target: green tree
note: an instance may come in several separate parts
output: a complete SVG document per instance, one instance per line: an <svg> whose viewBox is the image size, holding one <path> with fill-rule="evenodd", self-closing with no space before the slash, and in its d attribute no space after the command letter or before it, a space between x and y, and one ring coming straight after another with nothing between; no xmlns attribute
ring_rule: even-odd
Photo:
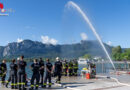
<svg viewBox="0 0 130 90"><path fill-rule="evenodd" d="M130 60L130 48L129 48L125 50L122 54L122 59Z"/></svg>
<svg viewBox="0 0 130 90"><path fill-rule="evenodd" d="M112 58L115 60L121 60L122 56L121 58L122 51L121 46L117 46L117 47L112 48Z"/></svg>
<svg viewBox="0 0 130 90"><path fill-rule="evenodd" d="M82 57L86 59L91 59L92 58L90 54L86 54Z"/></svg>

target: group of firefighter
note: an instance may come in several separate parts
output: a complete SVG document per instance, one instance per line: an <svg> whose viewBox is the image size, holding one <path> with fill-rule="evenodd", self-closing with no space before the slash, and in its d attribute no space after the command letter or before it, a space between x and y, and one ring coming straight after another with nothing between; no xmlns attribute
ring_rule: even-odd
<svg viewBox="0 0 130 90"><path fill-rule="evenodd" d="M47 60L44 62L41 57L38 61L38 59L34 59L33 63L30 66L30 68L32 71L33 72L32 77L30 80L31 86L30 85L30 90L38 89L40 85L42 88L46 88L46 86L50 87L52 86L52 82L51 77L54 76L56 80L55 79L55 83L61 84L61 77L62 75L67 76L77 76L78 74L78 63L76 59L74 60L67 61L67 60L62 61L58 56L54 65L51 63L49 59L45 59ZM26 69L27 64L25 60L24 61L24 56L21 56L18 60L17 58L17 63L15 59L13 59L10 65L9 77L7 81L4 79L6 79L7 69L6 60L3 60L1 64L0 65L0 72L1 84L6 87L8 88L8 85L11 81L10 87L11 85L11 89L13 89L26 90L26 86L29 80L28 81ZM36 83L35 81L36 79ZM48 84L47 82L48 80Z"/></svg>
<svg viewBox="0 0 130 90"><path fill-rule="evenodd" d="M68 61L67 60L63 61L63 75L66 76L77 76L78 74L78 63L76 59Z"/></svg>

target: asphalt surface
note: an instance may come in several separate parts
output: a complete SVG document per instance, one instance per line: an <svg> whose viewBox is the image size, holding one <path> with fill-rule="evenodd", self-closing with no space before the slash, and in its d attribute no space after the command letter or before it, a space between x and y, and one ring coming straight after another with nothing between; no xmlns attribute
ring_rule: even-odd
<svg viewBox="0 0 130 90"><path fill-rule="evenodd" d="M62 77L62 85L60 84L56 84L52 85L52 88L48 88L44 89L43 88L39 88L39 90L130 90L130 87L128 86L122 85L118 83L114 80L105 78L98 77L95 79L87 79L84 77L85 78L79 77ZM9 88L5 88L0 86L0 90L12 90Z"/></svg>

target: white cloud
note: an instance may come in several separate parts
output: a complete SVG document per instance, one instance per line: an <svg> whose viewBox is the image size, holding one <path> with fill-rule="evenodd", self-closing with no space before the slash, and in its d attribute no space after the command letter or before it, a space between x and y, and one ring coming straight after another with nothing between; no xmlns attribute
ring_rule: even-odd
<svg viewBox="0 0 130 90"><path fill-rule="evenodd" d="M50 43L54 45L56 45L58 41L52 38L51 40L50 38Z"/></svg>
<svg viewBox="0 0 130 90"><path fill-rule="evenodd" d="M41 36L42 42L42 43L46 44L50 44L55 45L59 42L57 40L53 38L49 38L48 36Z"/></svg>
<svg viewBox="0 0 130 90"><path fill-rule="evenodd" d="M17 40L18 44L19 43L23 41L23 39L19 38Z"/></svg>
<svg viewBox="0 0 130 90"><path fill-rule="evenodd" d="M88 39L88 35L87 37L86 33L81 33L80 35L82 39L83 40L87 40Z"/></svg>
<svg viewBox="0 0 130 90"><path fill-rule="evenodd" d="M112 45L112 42L110 41L107 42L108 45Z"/></svg>

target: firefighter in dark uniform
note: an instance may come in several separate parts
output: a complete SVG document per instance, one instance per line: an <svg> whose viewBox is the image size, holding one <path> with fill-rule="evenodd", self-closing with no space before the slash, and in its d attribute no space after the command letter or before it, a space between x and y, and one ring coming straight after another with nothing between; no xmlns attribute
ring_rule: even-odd
<svg viewBox="0 0 130 90"><path fill-rule="evenodd" d="M10 69L10 75L8 80L6 86L8 89L8 85L11 80L11 89L17 89L17 71L18 67L16 63L15 64L16 60L14 59L13 58L11 65L10 63L10 67L11 71Z"/></svg>
<svg viewBox="0 0 130 90"><path fill-rule="evenodd" d="M57 77L56 83L61 83L62 70L62 63L59 58L58 56L56 59L55 65L54 63L54 67L55 73L54 71L55 77Z"/></svg>
<svg viewBox="0 0 130 90"><path fill-rule="evenodd" d="M2 67L0 63L0 78L2 79L3 72L2 71Z"/></svg>
<svg viewBox="0 0 130 90"><path fill-rule="evenodd" d="M2 73L2 67L0 63L0 78L2 78L3 71Z"/></svg>
<svg viewBox="0 0 130 90"><path fill-rule="evenodd" d="M71 60L70 61L68 65L69 76L72 76L73 74L73 64Z"/></svg>
<svg viewBox="0 0 130 90"><path fill-rule="evenodd" d="M96 74L96 65L94 63L90 63L91 73L91 78L95 78Z"/></svg>
<svg viewBox="0 0 130 90"><path fill-rule="evenodd" d="M49 81L49 86L50 88L52 84L51 81L51 77L53 70L53 66L50 62L48 58L46 61L46 74L43 86L43 88L46 88L47 82L48 79Z"/></svg>
<svg viewBox="0 0 130 90"><path fill-rule="evenodd" d="M5 85L6 82L5 81L7 70L6 60L2 60L4 61L1 63L2 73L2 77L1 75L2 82L1 80L2 85Z"/></svg>
<svg viewBox="0 0 130 90"><path fill-rule="evenodd" d="M0 63L0 74L1 82L2 84L2 80L3 72L3 68Z"/></svg>
<svg viewBox="0 0 130 90"><path fill-rule="evenodd" d="M63 75L66 76L67 76L68 64L69 63L65 60L62 65L63 65Z"/></svg>
<svg viewBox="0 0 130 90"><path fill-rule="evenodd" d="M78 75L78 63L76 59L73 61L73 75L76 76Z"/></svg>
<svg viewBox="0 0 130 90"><path fill-rule="evenodd" d="M36 89L37 90L39 86L40 73L39 75L39 72L40 66L37 59L34 59L34 62L31 66L33 73L31 80L31 90L35 89L34 88L34 82L36 78L36 87L35 85Z"/></svg>
<svg viewBox="0 0 130 90"><path fill-rule="evenodd" d="M24 60L24 55L23 57L22 55L20 60L18 60L18 86L20 87L17 87L21 90L25 89L26 77L25 76L26 72L25 74L25 69L27 65L25 61Z"/></svg>
<svg viewBox="0 0 130 90"><path fill-rule="evenodd" d="M44 62L41 57L39 62L40 68L40 82L41 80L40 84L43 84L44 72Z"/></svg>

